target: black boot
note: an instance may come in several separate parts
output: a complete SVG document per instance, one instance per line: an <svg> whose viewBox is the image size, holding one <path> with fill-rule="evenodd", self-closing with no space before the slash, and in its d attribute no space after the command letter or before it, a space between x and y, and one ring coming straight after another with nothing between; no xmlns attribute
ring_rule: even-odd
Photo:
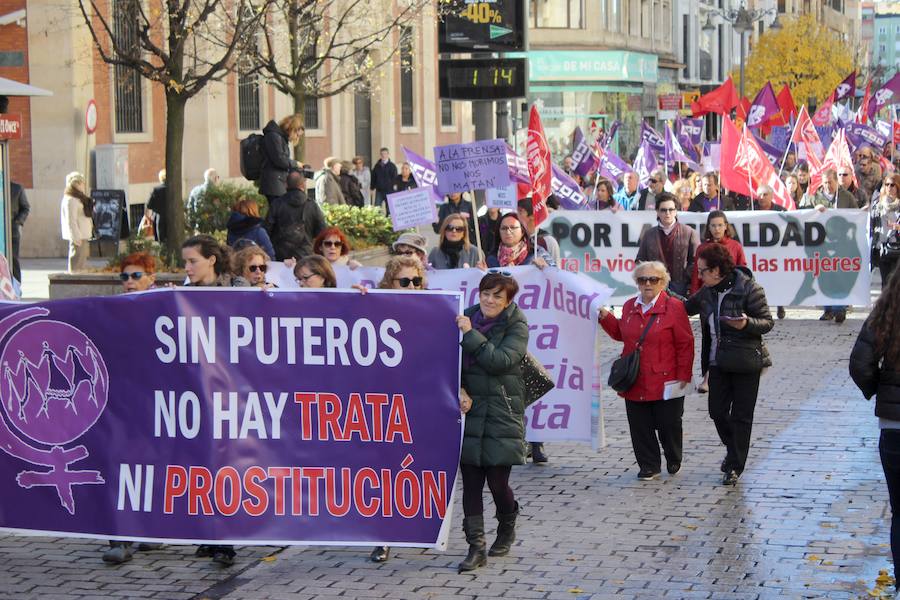
<svg viewBox="0 0 900 600"><path fill-rule="evenodd" d="M487 561L486 556L486 544L484 530L484 520L483 515L477 515L475 516L467 517L463 519L463 527L469 547L468 553L465 559L458 565L458 573L475 570L479 567L486 565Z"/></svg>
<svg viewBox="0 0 900 600"><path fill-rule="evenodd" d="M532 462L536 464L548 463L548 457L545 452L543 443L539 442L531 442L531 452Z"/></svg>
<svg viewBox="0 0 900 600"><path fill-rule="evenodd" d="M519 513L519 506L516 501L515 509L512 513L506 514L497 513L496 517L498 521L497 536L488 553L489 556L505 556L509 553L512 543L516 540L515 531L515 525L516 519Z"/></svg>

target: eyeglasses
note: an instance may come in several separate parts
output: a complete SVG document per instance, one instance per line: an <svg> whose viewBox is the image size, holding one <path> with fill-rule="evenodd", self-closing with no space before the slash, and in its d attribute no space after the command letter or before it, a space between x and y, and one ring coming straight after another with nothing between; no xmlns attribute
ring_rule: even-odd
<svg viewBox="0 0 900 600"><path fill-rule="evenodd" d="M657 212L666 213L673 212L671 213L677 212L677 208L659 208Z"/></svg>
<svg viewBox="0 0 900 600"><path fill-rule="evenodd" d="M838 176L841 177L848 177L850 176L849 173L838 173Z"/></svg>
<svg viewBox="0 0 900 600"><path fill-rule="evenodd" d="M423 278L419 276L417 276L410 278L408 277L394 278L394 281L399 282L401 287L406 288L410 286L410 284L417 288L421 286L423 281Z"/></svg>
<svg viewBox="0 0 900 600"><path fill-rule="evenodd" d="M648 277L636 277L636 281L639 285L650 284L655 285L662 281L662 278L654 276Z"/></svg>
<svg viewBox="0 0 900 600"><path fill-rule="evenodd" d="M267 272L267 265L263 264L264 265L250 265L246 268L252 273L260 272L265 273Z"/></svg>
<svg viewBox="0 0 900 600"><path fill-rule="evenodd" d="M500 227L500 231L506 233L510 233L515 231L521 229L521 225L516 225L514 226L504 226Z"/></svg>
<svg viewBox="0 0 900 600"><path fill-rule="evenodd" d="M488 274L492 274L499 275L505 277L512 278L513 276L511 272L494 268L492 268L487 271Z"/></svg>
<svg viewBox="0 0 900 600"><path fill-rule="evenodd" d="M119 276L120 280L124 282L128 280L129 278L136 281L141 279L145 274L144 272L137 271L139 272L125 273L120 273Z"/></svg>
<svg viewBox="0 0 900 600"><path fill-rule="evenodd" d="M339 240L335 241L331 240L325 240L322 242L322 246L327 247L343 247L343 243Z"/></svg>
<svg viewBox="0 0 900 600"><path fill-rule="evenodd" d="M448 226L446 229L447 232L452 232L461 233L465 231L466 227L464 226Z"/></svg>

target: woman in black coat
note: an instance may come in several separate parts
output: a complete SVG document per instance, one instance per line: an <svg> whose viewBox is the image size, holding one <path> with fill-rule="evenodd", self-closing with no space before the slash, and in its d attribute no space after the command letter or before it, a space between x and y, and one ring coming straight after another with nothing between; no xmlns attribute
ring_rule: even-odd
<svg viewBox="0 0 900 600"><path fill-rule="evenodd" d="M684 304L689 315L699 314L702 334L702 363L709 373L709 388L708 409L720 438L727 451L721 466L724 485L735 485L744 470L749 450L753 418L762 370L773 365L761 336L773 328L774 322L768 306L763 288L753 280L752 273L744 267L736 267L729 251L722 244L711 244L698 253L698 271L703 287Z"/></svg>
<svg viewBox="0 0 900 600"><path fill-rule="evenodd" d="M869 317L864 323L850 356L849 370L852 378L867 399L876 396L875 414L879 419L880 432L879 449L881 460L887 483L892 514L890 540L894 566L895 583L899 574L898 563L900 559L900 338L897 334L900 329L900 277L895 275L889 279Z"/></svg>
<svg viewBox="0 0 900 600"><path fill-rule="evenodd" d="M292 158L291 149L299 143L300 139L305 131L301 115L295 114L284 118L278 124L273 120L268 122L263 129L263 159L259 182L260 193L267 197L271 203L274 199L284 195L287 191L286 182L289 171L299 165Z"/></svg>
<svg viewBox="0 0 900 600"><path fill-rule="evenodd" d="M515 523L519 507L509 483L511 466L525 463L525 393L521 364L528 347L528 325L524 314L513 301L519 286L511 276L498 273L487 273L479 284L479 303L457 318L457 324L462 334L462 409L466 416L460 468L463 482L463 526L469 547L468 556L459 564L459 572L473 570L486 564L487 556L503 556L508 554L515 539ZM482 493L486 481L495 502L498 523L496 540L486 554Z"/></svg>

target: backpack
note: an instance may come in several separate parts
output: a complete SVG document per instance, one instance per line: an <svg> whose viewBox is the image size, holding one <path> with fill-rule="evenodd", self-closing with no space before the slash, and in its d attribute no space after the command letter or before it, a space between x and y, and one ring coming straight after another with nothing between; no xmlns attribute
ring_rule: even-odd
<svg viewBox="0 0 900 600"><path fill-rule="evenodd" d="M250 181L254 181L260 178L265 156L263 145L264 136L258 133L254 133L249 135L240 142L240 170L243 176Z"/></svg>
<svg viewBox="0 0 900 600"><path fill-rule="evenodd" d="M307 199L301 205L296 215L297 219L286 227L279 227L277 232L277 237L273 237L272 241L278 261L287 258L298 258L312 253L312 242L305 225L305 212L309 203L314 202ZM278 207L278 211L287 211L291 208L285 207Z"/></svg>

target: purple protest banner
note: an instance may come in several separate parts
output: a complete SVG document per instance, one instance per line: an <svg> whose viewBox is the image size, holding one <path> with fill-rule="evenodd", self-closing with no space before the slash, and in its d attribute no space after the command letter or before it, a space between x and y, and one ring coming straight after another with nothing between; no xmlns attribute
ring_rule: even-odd
<svg viewBox="0 0 900 600"><path fill-rule="evenodd" d="M664 139L662 135L644 121L641 122L641 137L642 141L648 143L657 155L663 154L665 149Z"/></svg>
<svg viewBox="0 0 900 600"><path fill-rule="evenodd" d="M519 156L507 143L506 154L506 158L510 180L518 183L527 184L531 184L526 158Z"/></svg>
<svg viewBox="0 0 900 600"><path fill-rule="evenodd" d="M573 151L571 156L575 162L574 171L583 177L588 177L586 176L597 167L597 159L582 131L580 127L576 126L573 136Z"/></svg>
<svg viewBox="0 0 900 600"><path fill-rule="evenodd" d="M687 136L692 146L701 144L704 118L687 118L677 117L675 127L676 134L679 136Z"/></svg>
<svg viewBox="0 0 900 600"><path fill-rule="evenodd" d="M430 188L416 188L410 190L388 194L387 197L393 229L396 232L436 222L438 217L436 205Z"/></svg>
<svg viewBox="0 0 900 600"><path fill-rule="evenodd" d="M425 292L278 291L197 288L154 291L123 296L0 305L0 358L4 366L0 389L4 414L0 421L0 480L3 486L0 527L101 538L189 542L441 546L449 528L450 499L457 473L462 432L459 410L459 332L454 321L461 308L460 294Z"/></svg>
<svg viewBox="0 0 900 600"><path fill-rule="evenodd" d="M651 172L658 166L658 161L653 149L648 141L644 140L639 147L633 166L633 170L638 174L639 180L639 187L642 189L648 187Z"/></svg>
<svg viewBox="0 0 900 600"><path fill-rule="evenodd" d="M670 125L666 122L665 128L664 161L667 165L682 162L686 164L693 170L699 170L699 166L686 152L675 135Z"/></svg>
<svg viewBox="0 0 900 600"><path fill-rule="evenodd" d="M860 124L849 123L844 126L849 140L852 140L853 145L857 147L863 143L866 143L880 151L889 140L889 136L884 136L875 128Z"/></svg>
<svg viewBox="0 0 900 600"><path fill-rule="evenodd" d="M569 176L560 168L555 164L553 164L551 186L554 194L560 202L560 208L567 210L583 210L588 208L588 199L579 186L576 181Z"/></svg>
<svg viewBox="0 0 900 600"><path fill-rule="evenodd" d="M599 173L604 177L614 182L620 182L626 172L633 172L633 168L612 151L606 151L601 158L599 168Z"/></svg>
<svg viewBox="0 0 900 600"><path fill-rule="evenodd" d="M462 193L467 191L507 187L510 183L506 154L507 143L503 140L484 140L463 144L455 144L435 147L434 151L438 177L438 191L442 194Z"/></svg>
<svg viewBox="0 0 900 600"><path fill-rule="evenodd" d="M442 203L443 199L437 191L437 172L436 167L433 162L413 152L404 146L402 149L409 163L415 181L419 188L426 188L430 190L435 203Z"/></svg>

